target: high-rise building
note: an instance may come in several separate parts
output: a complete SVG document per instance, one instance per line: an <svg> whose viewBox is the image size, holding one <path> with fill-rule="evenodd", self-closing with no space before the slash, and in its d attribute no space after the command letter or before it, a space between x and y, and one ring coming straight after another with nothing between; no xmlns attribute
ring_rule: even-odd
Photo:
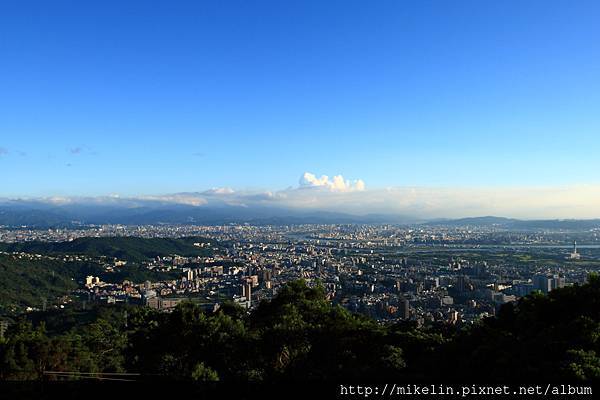
<svg viewBox="0 0 600 400"><path fill-rule="evenodd" d="M251 305L252 285L253 287L252 280L250 279L245 279L242 286L242 295L246 300L248 309Z"/></svg>
<svg viewBox="0 0 600 400"><path fill-rule="evenodd" d="M452 324L453 324L457 323L459 319L459 315L457 311L456 310L452 310L448 312L448 322Z"/></svg>
<svg viewBox="0 0 600 400"><path fill-rule="evenodd" d="M544 293L549 293L552 289L552 278L544 274L538 274L533 277L533 286L534 290L538 290Z"/></svg>
<svg viewBox="0 0 600 400"><path fill-rule="evenodd" d="M264 269L261 271L262 279L260 279L264 282L266 281L270 281L272 278L272 270L268 269Z"/></svg>
<svg viewBox="0 0 600 400"><path fill-rule="evenodd" d="M564 288L565 284L565 278L560 276L556 274L552 276L550 287L551 285L551 290L562 288Z"/></svg>
<svg viewBox="0 0 600 400"><path fill-rule="evenodd" d="M458 291L461 292L465 292L468 288L468 278L464 275L459 275L457 278L456 286Z"/></svg>
<svg viewBox="0 0 600 400"><path fill-rule="evenodd" d="M399 312L399 318L404 319L409 319L410 317L410 306L409 301L405 298L401 298L399 301L398 314Z"/></svg>

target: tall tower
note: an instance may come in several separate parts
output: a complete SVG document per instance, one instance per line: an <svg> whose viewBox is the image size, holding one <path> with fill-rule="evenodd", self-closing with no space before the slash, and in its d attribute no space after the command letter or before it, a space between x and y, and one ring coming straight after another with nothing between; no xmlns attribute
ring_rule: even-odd
<svg viewBox="0 0 600 400"><path fill-rule="evenodd" d="M251 308L251 300L252 284L252 280L247 278L246 278L243 283L242 288L242 294L245 298L246 300L247 308Z"/></svg>
<svg viewBox="0 0 600 400"><path fill-rule="evenodd" d="M573 246L573 251L568 258L576 260L578 260L580 259L580 255L577 251L577 244L575 240Z"/></svg>

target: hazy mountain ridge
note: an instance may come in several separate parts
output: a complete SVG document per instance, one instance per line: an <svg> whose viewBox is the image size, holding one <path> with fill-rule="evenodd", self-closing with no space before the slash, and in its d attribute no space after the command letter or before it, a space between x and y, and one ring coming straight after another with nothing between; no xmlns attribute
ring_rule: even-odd
<svg viewBox="0 0 600 400"><path fill-rule="evenodd" d="M196 206L180 204L165 204L161 202L144 202L134 206L114 204L108 205L86 205L78 204L56 205L39 202L24 202L19 204L9 203L0 204L0 225L11 226L28 226L42 228L91 224L118 224L133 225L156 224L204 224L209 225L233 223L278 224L349 223L403 223L414 222L403 216L372 214L362 216L336 212L313 210L299 210L286 208L219 204L213 205Z"/></svg>
<svg viewBox="0 0 600 400"><path fill-rule="evenodd" d="M526 230L533 229L537 230L550 229L563 229L567 230L580 229L589 229L600 228L600 219L588 219L584 220L578 219L558 219L536 220L525 220L510 218L490 216L482 217L470 217L457 219L439 220L435 220L427 222L423 225L432 226L452 226L456 227L461 226L496 226L503 229Z"/></svg>
<svg viewBox="0 0 600 400"><path fill-rule="evenodd" d="M232 223L247 223L259 225L328 224L420 224L428 226L458 227L463 226L494 226L500 229L525 230L562 229L571 230L600 228L600 219L563 219L529 220L492 216L424 220L402 215L386 214L377 214L355 215L346 213L317 210L301 210L281 207L232 205L221 203L198 206L183 204L171 204L160 201L143 201L136 203L128 201L115 201L110 204L88 204L84 203L56 204L40 201L24 201L5 201L0 203L0 225L12 227L26 226L36 228L70 227L79 225L98 224L148 225L153 224L185 224L216 225Z"/></svg>

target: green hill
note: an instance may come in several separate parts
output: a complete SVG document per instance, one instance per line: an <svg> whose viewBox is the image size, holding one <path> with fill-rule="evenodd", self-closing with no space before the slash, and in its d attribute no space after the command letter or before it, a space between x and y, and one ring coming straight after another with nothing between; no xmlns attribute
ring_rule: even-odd
<svg viewBox="0 0 600 400"><path fill-rule="evenodd" d="M106 270L99 264L94 262L53 260L46 258L41 259L21 257L13 255L0 254L0 315L11 315L18 314L24 311L26 307L41 308L45 298L48 306L55 304L58 297L68 295L81 284L86 276L91 275L100 277L103 282L118 283L128 280L138 283L148 280L153 282L178 278L181 274L176 271L152 271L139 264L131 264L118 268L111 272Z"/></svg>
<svg viewBox="0 0 600 400"><path fill-rule="evenodd" d="M19 313L27 307L41 308L44 301L49 305L56 301L57 297L69 295L87 275L99 276L104 282L119 283L126 279L139 283L147 280L153 281L177 278L179 274L175 273L151 271L138 264L131 263L112 272L107 272L99 265L93 262L66 262L59 260L40 259L23 257L21 258L10 255L0 255L0 315ZM194 246L194 243L209 242L205 239L196 237L176 239L124 237L108 237L106 238L81 238L67 242L46 242L0 243L0 251L9 252L22 252L32 254L53 255L74 254L96 257L104 256L137 262L160 256L176 255L187 256L206 256L212 254L212 248Z"/></svg>
<svg viewBox="0 0 600 400"><path fill-rule="evenodd" d="M72 268L60 261L20 259L12 256L0 255L0 314L17 312L28 306L41 308L44 298L50 305L56 297L65 295L76 288L78 284L74 281Z"/></svg>
<svg viewBox="0 0 600 400"><path fill-rule="evenodd" d="M207 256L212 254L212 249L194 246L194 243L211 241L197 237L190 237L177 239L163 238L115 237L103 237L99 238L86 237L64 242L42 242L38 241L17 243L0 243L0 251L13 252L21 252L37 254L74 254L91 256L95 257L104 256L132 261L141 261L160 256L167 256L176 254L182 256Z"/></svg>

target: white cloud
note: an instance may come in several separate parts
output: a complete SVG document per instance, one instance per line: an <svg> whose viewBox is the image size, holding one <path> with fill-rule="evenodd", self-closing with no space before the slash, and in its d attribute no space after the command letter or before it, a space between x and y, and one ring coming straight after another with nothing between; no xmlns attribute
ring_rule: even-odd
<svg viewBox="0 0 600 400"><path fill-rule="evenodd" d="M363 180L359 179L354 182L354 187L359 191L364 191L365 189L365 184Z"/></svg>
<svg viewBox="0 0 600 400"><path fill-rule="evenodd" d="M301 177L299 182L301 187L317 187L326 188L332 191L344 192L353 191L361 191L365 190L365 182L359 179L352 182L344 179L342 175L335 175L331 180L327 175L323 175L319 178L315 175L309 172L305 172Z"/></svg>
<svg viewBox="0 0 600 400"><path fill-rule="evenodd" d="M492 188L472 187L468 188L430 187L397 187L350 193L344 195L319 196L306 203L314 207L360 214L375 213L392 213L418 218L458 218L468 216L497 215L527 219L544 218L600 218L600 185L573 185L564 187L496 187Z"/></svg>
<svg viewBox="0 0 600 400"><path fill-rule="evenodd" d="M375 213L401 215L415 219L446 218L491 215L529 219L562 218L600 218L600 185L576 185L564 187L497 187L493 188L471 187L394 187L367 190L358 183L354 183L349 190L347 182L342 180L345 186L328 179L311 176L307 176L308 182L296 187L273 192L237 192L218 197L220 201L229 204L237 204L284 207L302 209L342 212L361 215ZM325 190L305 190L312 187Z"/></svg>
<svg viewBox="0 0 600 400"><path fill-rule="evenodd" d="M222 187L218 188L213 188L205 191L204 194L209 194L224 195L233 194L235 191L232 189L228 187Z"/></svg>
<svg viewBox="0 0 600 400"><path fill-rule="evenodd" d="M299 186L276 191L235 191L230 188L215 188L202 192L130 197L107 196L101 197L51 197L37 200L58 205L76 203L126 205L132 207L151 203L171 203L198 206L208 206L229 205L249 207L253 206L342 212L361 215L374 213L402 215L411 219L450 218L490 215L528 219L567 218L600 218L600 184L542 187L395 187L366 189L363 180L347 181L340 174L331 179L324 175L320 177L306 171L301 177Z"/></svg>

